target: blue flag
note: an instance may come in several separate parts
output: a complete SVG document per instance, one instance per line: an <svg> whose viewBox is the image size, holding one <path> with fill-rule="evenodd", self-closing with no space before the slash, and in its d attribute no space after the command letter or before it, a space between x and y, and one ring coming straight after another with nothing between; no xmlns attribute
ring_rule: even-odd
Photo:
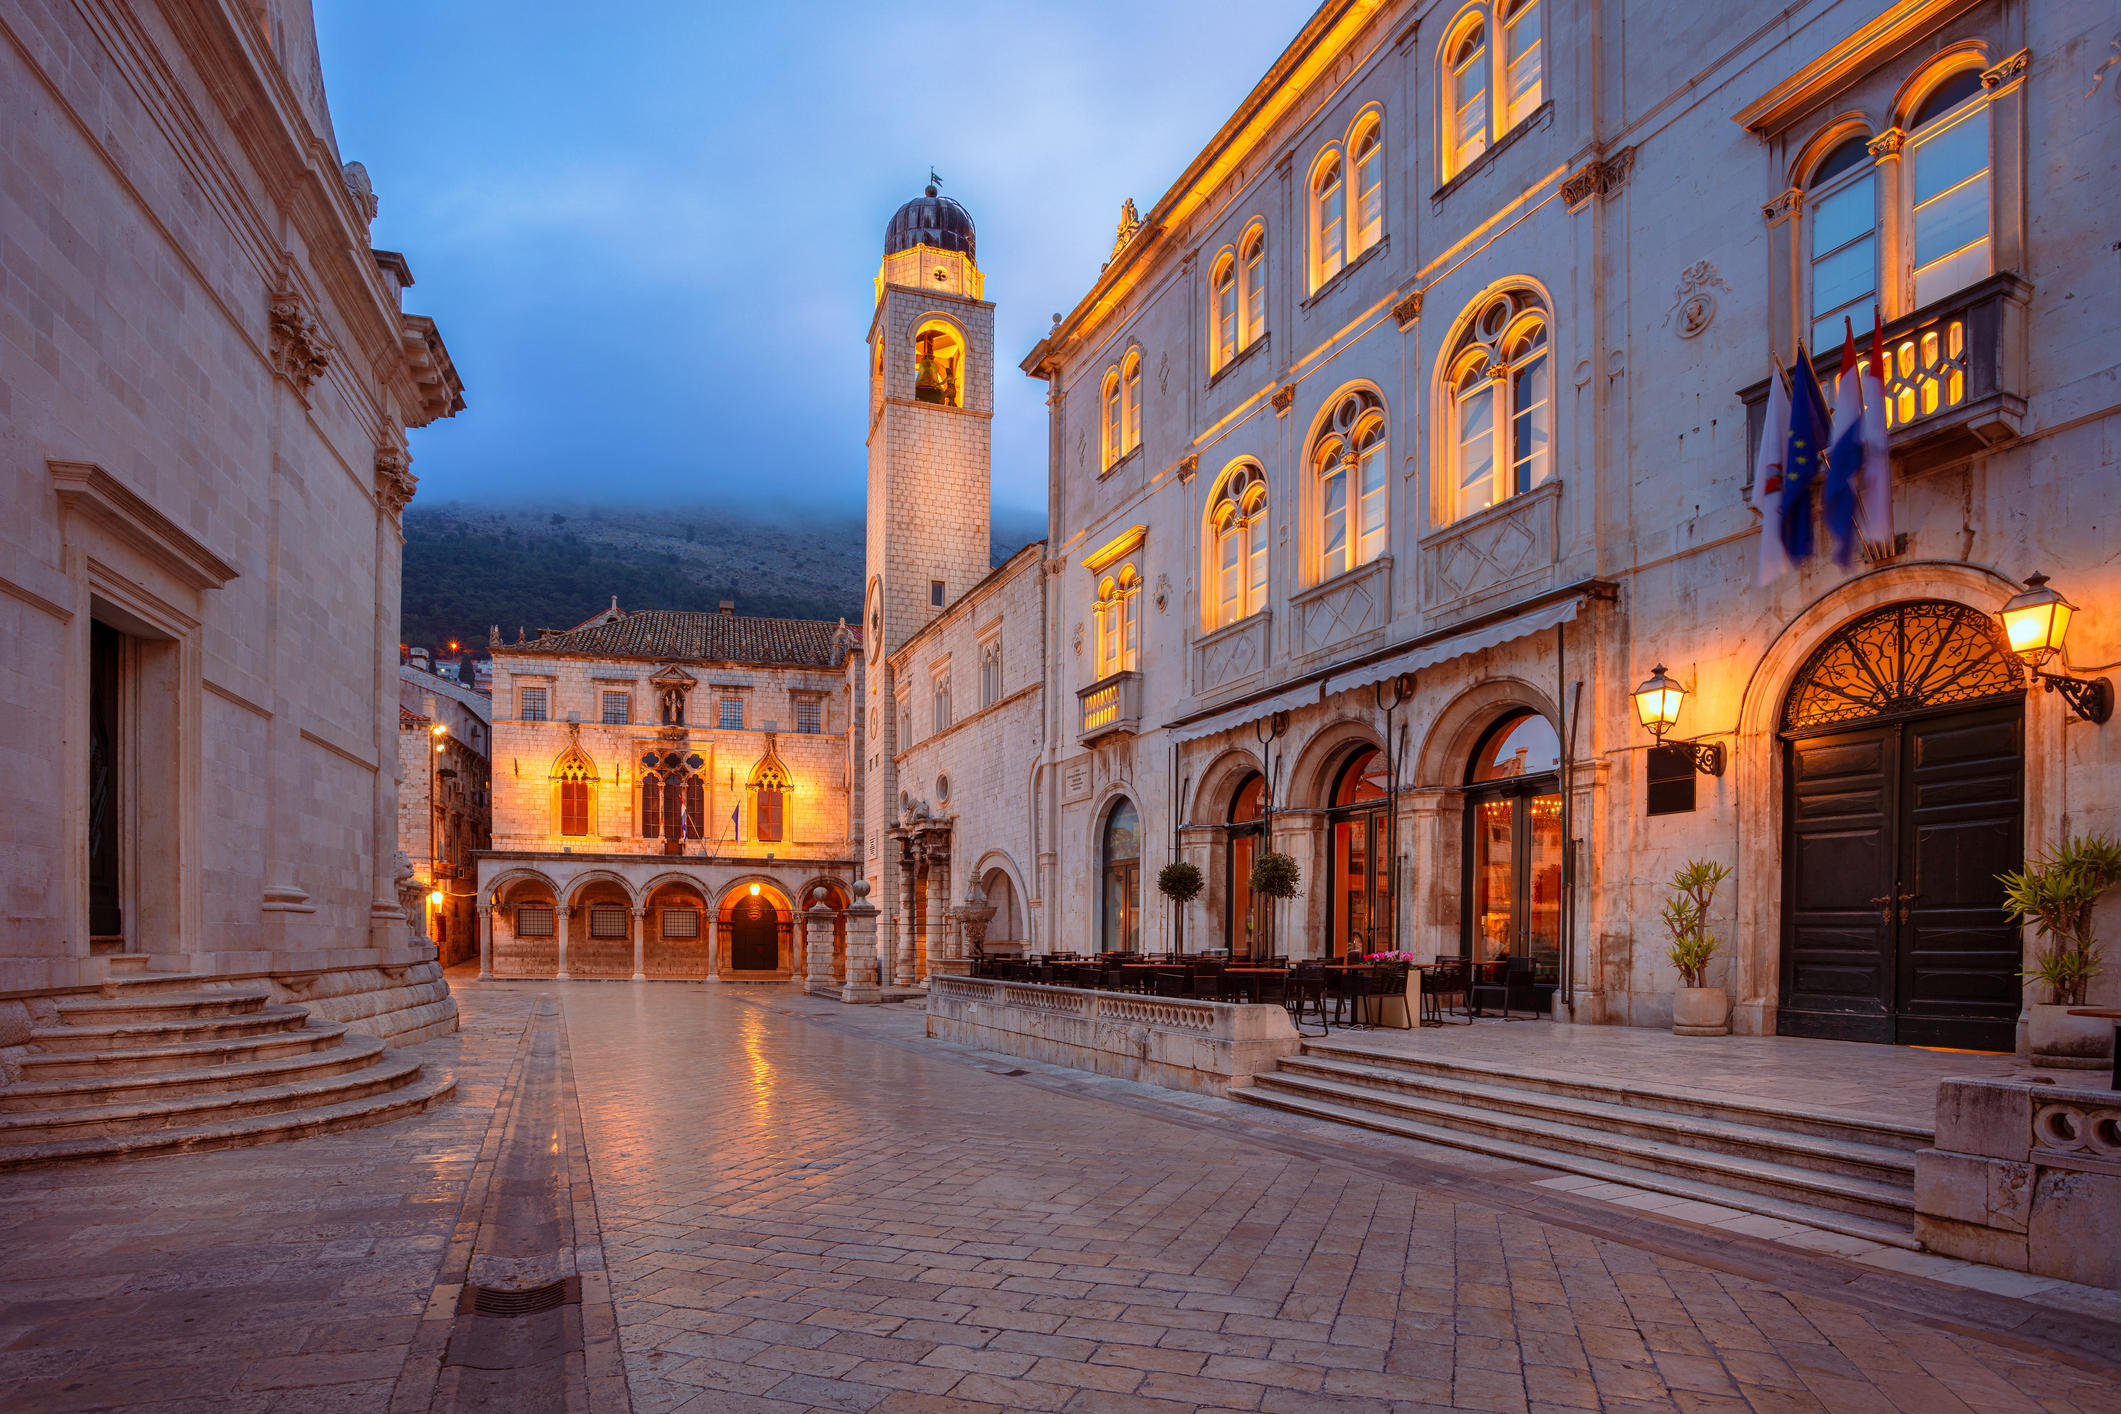
<svg viewBox="0 0 2121 1414"><path fill-rule="evenodd" d="M1792 564L1804 564L1814 553L1815 506L1824 473L1830 433L1830 416L1826 400L1809 359L1800 345L1792 372L1791 417L1784 464L1782 539Z"/></svg>
<svg viewBox="0 0 2121 1414"><path fill-rule="evenodd" d="M1852 563L1858 540L1857 526L1859 494L1863 478L1866 449L1864 397L1850 322L1845 318L1846 337L1823 492L1826 525L1833 542L1836 563L1845 569Z"/></svg>

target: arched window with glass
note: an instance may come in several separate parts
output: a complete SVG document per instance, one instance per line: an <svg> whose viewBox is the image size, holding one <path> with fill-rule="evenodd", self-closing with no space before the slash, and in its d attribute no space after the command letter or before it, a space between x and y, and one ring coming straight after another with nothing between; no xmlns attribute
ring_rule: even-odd
<svg viewBox="0 0 2121 1414"><path fill-rule="evenodd" d="M1447 361L1450 433L1447 520L1457 520L1538 488L1552 476L1553 405L1548 320L1543 300L1529 290L1510 290L1488 297L1460 334Z"/></svg>
<svg viewBox="0 0 2121 1414"><path fill-rule="evenodd" d="M1123 365L1122 380L1122 415L1121 456L1129 455L1140 446L1142 438L1142 353L1137 349L1129 353Z"/></svg>
<svg viewBox="0 0 2121 1414"><path fill-rule="evenodd" d="M1545 715L1522 709L1505 714L1486 731L1469 762L1466 780L1462 951L1476 964L1525 959L1535 983L1549 994L1559 978L1563 848L1559 736Z"/></svg>
<svg viewBox="0 0 2121 1414"><path fill-rule="evenodd" d="M1336 402L1315 442L1310 460L1314 472L1317 513L1317 577L1321 582L1370 562L1384 553L1388 540L1388 506L1384 406L1371 391L1358 389L1347 393Z"/></svg>
<svg viewBox="0 0 2121 1414"><path fill-rule="evenodd" d="M1218 371L1233 360L1239 348L1239 326L1240 310L1239 265L1235 255L1227 253L1216 263L1211 281L1211 304L1213 311L1212 368Z"/></svg>
<svg viewBox="0 0 2121 1414"><path fill-rule="evenodd" d="M704 785L699 773L706 765L704 758L695 752L649 750L640 757L640 833L643 838L663 838L668 849L675 853L682 840L702 838L706 813Z"/></svg>
<svg viewBox="0 0 2121 1414"><path fill-rule="evenodd" d="M1267 291L1266 242L1263 229L1255 227L1245 238L1242 247L1242 273L1245 315L1241 337L1243 346L1249 346L1265 335L1267 320Z"/></svg>
<svg viewBox="0 0 2121 1414"><path fill-rule="evenodd" d="M1541 0L1502 0L1468 6L1460 14L1439 53L1439 72L1442 76L1442 166L1445 181L1463 172L1503 136L1534 115L1545 101Z"/></svg>
<svg viewBox="0 0 2121 1414"><path fill-rule="evenodd" d="M1849 318L1858 334L1869 332L1878 295L1877 216L1877 176L1867 133L1859 132L1834 145L1814 167L1808 178L1805 203L1811 294L1810 352L1837 347L1845 337L1842 319Z"/></svg>
<svg viewBox="0 0 2121 1414"><path fill-rule="evenodd" d="M1095 609L1097 678L1102 679L1115 673L1138 671L1140 630L1139 613L1141 578L1136 566L1130 562L1120 566L1100 581Z"/></svg>
<svg viewBox="0 0 2121 1414"><path fill-rule="evenodd" d="M1102 948L1109 952L1135 953L1139 950L1140 924L1141 827L1139 814L1132 800L1122 798L1113 805L1106 818L1101 840L1102 880Z"/></svg>
<svg viewBox="0 0 2121 1414"><path fill-rule="evenodd" d="M1340 271L1346 262L1346 194L1342 154L1335 148L1322 159L1314 172L1311 184L1312 202L1312 290L1320 288Z"/></svg>
<svg viewBox="0 0 2121 1414"><path fill-rule="evenodd" d="M1101 419L1102 467L1109 470L1125 455L1122 446L1124 428L1123 395L1119 368L1115 366L1108 370L1103 381L1101 396Z"/></svg>
<svg viewBox="0 0 2121 1414"><path fill-rule="evenodd" d="M1381 119L1367 119L1352 143L1354 184L1354 216L1351 226L1349 253L1351 258L1361 254L1382 239L1384 224L1384 169Z"/></svg>
<svg viewBox="0 0 2121 1414"><path fill-rule="evenodd" d="M1214 587L1212 627L1219 628L1243 620L1266 606L1268 562L1268 485L1264 472L1253 462L1241 464L1221 482L1210 510Z"/></svg>
<svg viewBox="0 0 2121 1414"><path fill-rule="evenodd" d="M1905 176L1909 217L1907 224L1914 307L1920 308L1986 278L1991 272L1990 123L1987 94L1977 69L1969 67L1947 77L1921 100L1907 125Z"/></svg>
<svg viewBox="0 0 2121 1414"><path fill-rule="evenodd" d="M1328 815L1331 844L1328 893L1328 953L1352 957L1393 949L1392 898L1392 860L1386 765L1384 754L1373 746L1354 751L1336 774Z"/></svg>
<svg viewBox="0 0 2121 1414"><path fill-rule="evenodd" d="M1242 780L1233 795L1227 819L1225 946L1233 959L1272 956L1270 898L1251 889L1252 864L1268 845L1264 775L1253 771Z"/></svg>

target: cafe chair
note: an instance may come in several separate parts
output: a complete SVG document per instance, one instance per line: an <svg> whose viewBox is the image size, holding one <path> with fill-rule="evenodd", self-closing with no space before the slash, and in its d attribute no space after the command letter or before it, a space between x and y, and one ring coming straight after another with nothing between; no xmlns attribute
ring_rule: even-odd
<svg viewBox="0 0 2121 1414"><path fill-rule="evenodd" d="M1464 1016L1465 1024L1471 1025L1473 1018L1468 1002L1467 966L1465 960L1459 957L1438 955L1435 966L1421 970L1420 993L1423 1024L1445 1024L1446 1018L1454 1013Z"/></svg>
<svg viewBox="0 0 2121 1414"><path fill-rule="evenodd" d="M1536 963L1531 957L1517 956L1483 968L1484 975L1470 989L1474 1014L1480 1014L1490 1006L1498 1006L1504 1020L1537 1019ZM1524 1018L1513 1017L1510 1012L1520 1006L1530 1014Z"/></svg>
<svg viewBox="0 0 2121 1414"><path fill-rule="evenodd" d="M1297 1029L1302 1035L1306 1014L1315 1013L1321 1036L1331 1033L1331 1024L1326 1011L1326 978L1322 965L1316 962L1299 962L1293 968L1286 984L1285 1004Z"/></svg>

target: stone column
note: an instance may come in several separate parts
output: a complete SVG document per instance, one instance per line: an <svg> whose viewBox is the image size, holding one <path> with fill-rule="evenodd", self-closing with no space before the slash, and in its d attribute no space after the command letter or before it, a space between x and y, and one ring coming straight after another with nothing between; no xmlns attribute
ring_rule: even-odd
<svg viewBox="0 0 2121 1414"><path fill-rule="evenodd" d="M900 916L903 926L897 941L895 984L901 987L913 986L916 952L916 930L915 903L917 895L916 860L910 840L902 840L901 872L903 900Z"/></svg>
<svg viewBox="0 0 2121 1414"><path fill-rule="evenodd" d="M571 906L556 907L558 940L557 944L558 950L556 980L568 980L567 959L571 915L573 911Z"/></svg>
<svg viewBox="0 0 2121 1414"><path fill-rule="evenodd" d="M718 969L719 957L718 953L719 931L718 915L710 907L707 918L708 960L707 981L719 981Z"/></svg>
<svg viewBox="0 0 2121 1414"><path fill-rule="evenodd" d="M866 879L858 879L852 884L853 902L847 912L847 947L846 980L840 990L840 1001L851 1004L874 1004L883 1001L882 990L871 978L875 975L876 959L875 944L879 910L867 901L869 887Z"/></svg>
<svg viewBox="0 0 2121 1414"><path fill-rule="evenodd" d="M632 912L633 934L633 972L631 980L638 982L646 980L643 967L644 957L645 925L647 910L643 908L634 908Z"/></svg>
<svg viewBox="0 0 2121 1414"><path fill-rule="evenodd" d="M493 907L481 905L477 909L478 946L480 967L479 976L482 980L492 979L492 945Z"/></svg>
<svg viewBox="0 0 2121 1414"><path fill-rule="evenodd" d="M807 973L803 984L806 994L817 996L835 996L839 989L832 976L832 963L834 916L826 901L826 890L821 886L813 888L811 907L803 914L806 939Z"/></svg>
<svg viewBox="0 0 2121 1414"><path fill-rule="evenodd" d="M926 937L925 968L917 984L925 984L929 976L947 969L939 965L948 961L952 951L949 939L949 923L946 917L949 896L947 847L939 844L931 847L928 853L928 878L926 898Z"/></svg>

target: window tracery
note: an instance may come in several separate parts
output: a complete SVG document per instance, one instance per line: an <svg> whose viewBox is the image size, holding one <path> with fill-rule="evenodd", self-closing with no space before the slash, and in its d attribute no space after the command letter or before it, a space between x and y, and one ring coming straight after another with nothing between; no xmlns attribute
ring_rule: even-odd
<svg viewBox="0 0 2121 1414"><path fill-rule="evenodd" d="M640 757L640 833L643 838L700 839L705 819L704 785L699 773L707 763L697 752L648 750Z"/></svg>
<svg viewBox="0 0 2121 1414"><path fill-rule="evenodd" d="M1372 391L1358 389L1343 396L1335 405L1313 445L1310 460L1316 482L1318 579L1323 581L1374 560L1385 551L1388 530L1384 414L1382 402Z"/></svg>
<svg viewBox="0 0 2121 1414"><path fill-rule="evenodd" d="M1802 732L1932 707L2005 695L2023 689L2022 666L2002 640L1993 616L1950 601L1919 601L1888 606L1856 619L1815 650L1793 680L1784 711L1783 731Z"/></svg>
<svg viewBox="0 0 2121 1414"><path fill-rule="evenodd" d="M1139 657L1139 610L1142 582L1139 570L1131 561L1117 567L1100 581L1095 609L1097 678L1101 679L1115 673L1138 670Z"/></svg>
<svg viewBox="0 0 2121 1414"><path fill-rule="evenodd" d="M1245 462L1226 477L1209 509L1214 560L1213 581L1215 586L1212 627L1219 628L1239 621L1265 607L1269 545L1267 477L1256 464Z"/></svg>
<svg viewBox="0 0 2121 1414"><path fill-rule="evenodd" d="M592 786L598 780L593 764L578 752L570 752L559 764L554 774L558 789L559 833L565 836L587 836L591 831Z"/></svg>
<svg viewBox="0 0 2121 1414"><path fill-rule="evenodd" d="M769 741L767 751L753 771L750 784L754 797L754 838L759 842L780 842L784 839L786 798L792 787L789 773Z"/></svg>
<svg viewBox="0 0 2121 1414"><path fill-rule="evenodd" d="M1456 520L1537 488L1552 476L1552 401L1548 319L1544 303L1532 290L1514 289L1489 296L1463 329L1446 363L1450 425L1447 519Z"/></svg>

